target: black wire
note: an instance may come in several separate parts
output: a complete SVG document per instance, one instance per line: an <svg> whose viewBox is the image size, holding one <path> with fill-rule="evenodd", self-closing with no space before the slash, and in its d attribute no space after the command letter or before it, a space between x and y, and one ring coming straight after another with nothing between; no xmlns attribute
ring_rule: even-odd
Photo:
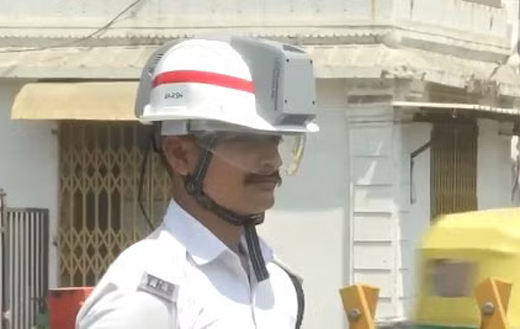
<svg viewBox="0 0 520 329"><path fill-rule="evenodd" d="M0 51L0 53L19 53L45 50L55 48L70 46L78 43L84 41L88 40L104 31L114 24L120 17L126 13L131 9L136 6L145 0L136 0L133 2L115 16L107 23L90 34L84 37L79 38L74 40L49 46L31 48L21 49L16 49L6 50Z"/></svg>
<svg viewBox="0 0 520 329"><path fill-rule="evenodd" d="M150 152L150 150L153 146L153 139L146 147L146 148L141 165L140 177L139 177L138 200L137 199L142 214L150 229L150 230L154 230L154 227L148 215L143 203L142 196L143 189L144 183L144 177L146 170L147 165L146 167L147 162Z"/></svg>

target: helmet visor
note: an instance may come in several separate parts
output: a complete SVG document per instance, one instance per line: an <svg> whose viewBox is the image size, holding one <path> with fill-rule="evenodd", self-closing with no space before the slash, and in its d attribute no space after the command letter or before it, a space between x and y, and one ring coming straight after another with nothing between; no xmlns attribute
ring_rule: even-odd
<svg viewBox="0 0 520 329"><path fill-rule="evenodd" d="M286 175L294 175L297 171L304 153L305 141L305 134L300 134L282 135L241 133L217 133L212 136L214 143L208 143L208 137L201 139L201 145L212 153L214 157L219 159L240 170L246 173L269 175L276 171Z"/></svg>

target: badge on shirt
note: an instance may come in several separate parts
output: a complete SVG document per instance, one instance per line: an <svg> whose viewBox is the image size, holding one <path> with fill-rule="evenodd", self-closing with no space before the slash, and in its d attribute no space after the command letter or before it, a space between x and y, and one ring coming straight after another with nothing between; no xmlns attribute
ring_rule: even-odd
<svg viewBox="0 0 520 329"><path fill-rule="evenodd" d="M171 302L175 300L174 299L175 285L169 282L152 275L146 272L144 272L140 282L138 286L138 289L142 290Z"/></svg>

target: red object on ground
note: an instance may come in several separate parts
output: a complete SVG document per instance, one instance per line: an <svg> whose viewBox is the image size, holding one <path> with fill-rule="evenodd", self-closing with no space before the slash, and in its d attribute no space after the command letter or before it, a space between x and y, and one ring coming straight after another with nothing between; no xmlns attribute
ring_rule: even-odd
<svg viewBox="0 0 520 329"><path fill-rule="evenodd" d="M95 287L68 287L64 288L49 289L48 301L49 313L50 329L74 329L75 327L76 317L81 307L94 288Z"/></svg>

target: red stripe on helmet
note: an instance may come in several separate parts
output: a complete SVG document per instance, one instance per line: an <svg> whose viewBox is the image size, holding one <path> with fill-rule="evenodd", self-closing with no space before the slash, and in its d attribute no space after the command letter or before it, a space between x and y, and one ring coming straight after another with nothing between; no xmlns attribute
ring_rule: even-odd
<svg viewBox="0 0 520 329"><path fill-rule="evenodd" d="M153 88L164 84L177 83L198 83L214 85L252 93L254 93L254 85L252 81L217 73L198 71L173 71L162 73L156 76L153 82Z"/></svg>

